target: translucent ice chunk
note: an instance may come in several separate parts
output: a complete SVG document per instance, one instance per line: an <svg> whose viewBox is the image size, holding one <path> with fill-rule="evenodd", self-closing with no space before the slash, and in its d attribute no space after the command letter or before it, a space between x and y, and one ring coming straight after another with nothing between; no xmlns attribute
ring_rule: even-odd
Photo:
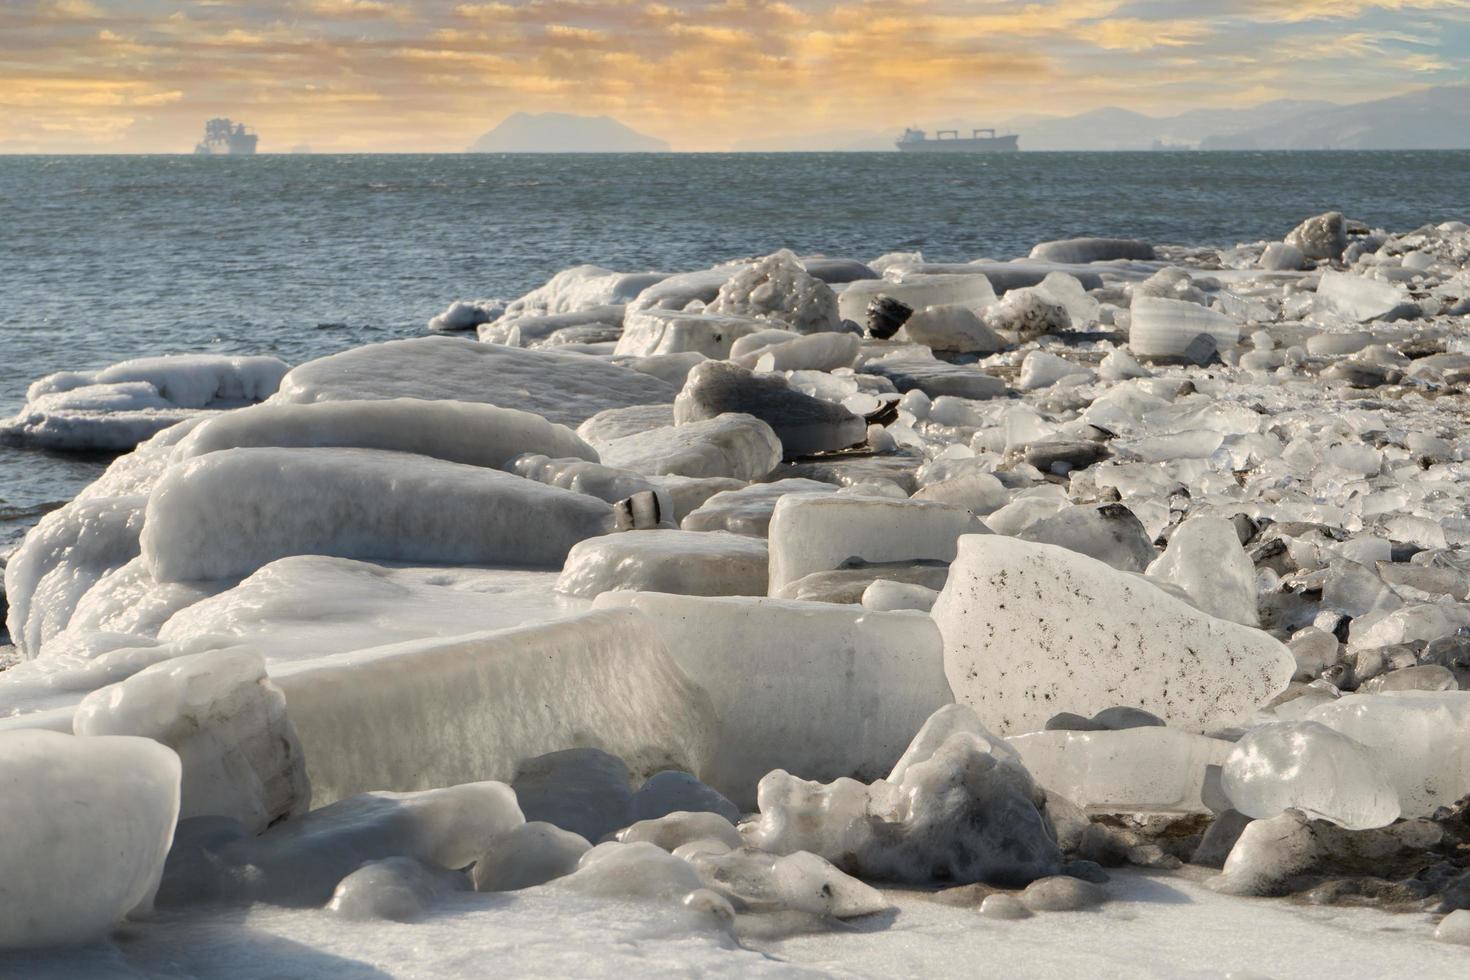
<svg viewBox="0 0 1470 980"><path fill-rule="evenodd" d="M1356 741L1315 721L1275 722L1252 729L1236 743L1223 767L1222 787L1235 809L1253 818L1271 818L1289 809L1297 809L1313 819L1325 819L1354 831L1387 826L1401 814L1397 793L1369 750Z"/></svg>

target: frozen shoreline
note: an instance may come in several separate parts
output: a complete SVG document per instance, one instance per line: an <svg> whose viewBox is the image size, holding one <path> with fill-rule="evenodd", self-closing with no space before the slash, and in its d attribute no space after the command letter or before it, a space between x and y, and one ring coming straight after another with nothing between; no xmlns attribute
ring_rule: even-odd
<svg viewBox="0 0 1470 980"><path fill-rule="evenodd" d="M242 956L266 955L227 923L239 916L326 964L346 950L327 934L362 915L423 920L374 935L370 964L400 976L454 973L525 928L560 935L591 922L574 961L526 959L526 972L607 972L598 943L669 970L776 967L729 948L733 934L796 964L876 975L954 970L977 954L911 949L916 935L951 943L978 922L1002 944L1076 942L1098 923L1116 946L1025 963L1038 973L1177 975L1189 955L1221 971L1269 968L1232 951L1247 928L1287 976L1321 971L1323 961L1272 946L1301 930L1384 930L1340 951L1343 967L1371 976L1417 952L1429 973L1457 952L1428 940L1440 912L1470 907L1470 690L1470 565L1464 394L1470 379L1470 226L1448 223L1394 236L1324 214L1279 241L1215 250L1101 239L1048 243L1016 263L928 264L915 252L860 261L774 255L671 275L576 267L512 303L460 301L429 325L442 335L367 346L293 367L265 358L164 357L40 380L8 434L46 448L140 445L30 533L5 568L10 634L25 659L0 677L0 770L35 792L3 812L18 830L0 852L15 902L60 941L93 942L120 918L138 956L199 958L189 930ZM127 833L162 849L136 867L64 867L58 875L92 873L85 916L66 893L47 893L48 856L27 847L51 801L88 795L128 820L62 827L99 845ZM999 883L1014 889L953 910L870 884ZM1320 889L1327 904L1367 898L1414 914L1314 909L1240 897ZM512 901L465 895L467 869L535 886ZM399 944L461 942L469 948L431 970ZM117 788L104 776L134 756L151 782L168 790ZM772 939L795 915L817 934ZM101 970L118 952L62 961ZM1157 875L1193 858L1189 879ZM23 921L0 944L25 944Z"/></svg>

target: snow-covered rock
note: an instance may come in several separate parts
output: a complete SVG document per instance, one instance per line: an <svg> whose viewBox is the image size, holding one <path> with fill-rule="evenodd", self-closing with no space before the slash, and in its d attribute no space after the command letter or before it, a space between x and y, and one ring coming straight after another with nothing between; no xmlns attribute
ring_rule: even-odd
<svg viewBox="0 0 1470 980"><path fill-rule="evenodd" d="M1002 735L1040 730L1048 717L1062 710L1086 715L1117 704L1137 706L1186 731L1203 732L1236 724L1287 686L1296 665L1287 647L1265 633L1204 615L1140 577L1118 571L1097 560L1053 546L994 536L964 536L933 616L944 637L946 670L959 700L972 705L986 725Z"/></svg>
<svg viewBox="0 0 1470 980"><path fill-rule="evenodd" d="M1336 260L1341 258L1348 243L1345 218L1341 212L1329 212L1306 219L1286 235L1285 244L1300 250L1305 258L1316 260Z"/></svg>
<svg viewBox="0 0 1470 980"><path fill-rule="evenodd" d="M180 762L173 751L149 739L111 736L81 737L41 730L0 732L0 853L0 950L93 942L104 939L111 928L136 908L146 912L158 885L179 811Z"/></svg>

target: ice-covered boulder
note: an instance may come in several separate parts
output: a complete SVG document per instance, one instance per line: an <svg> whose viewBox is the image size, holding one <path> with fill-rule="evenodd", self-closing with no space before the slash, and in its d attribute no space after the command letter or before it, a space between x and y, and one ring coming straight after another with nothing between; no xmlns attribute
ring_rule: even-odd
<svg viewBox="0 0 1470 980"><path fill-rule="evenodd" d="M1009 331L1023 341L1070 329L1071 319L1066 307L1036 288L1023 288L1009 291L992 307L985 311L985 321L992 329Z"/></svg>
<svg viewBox="0 0 1470 980"><path fill-rule="evenodd" d="M597 597L595 608L633 607L651 619L669 653L693 682L709 693L719 722L710 768L690 770L739 805L750 806L759 778L778 766L817 780L851 776L870 779L888 772L910 738L931 712L953 700L943 674L938 635L927 616L911 612L873 613L855 607L743 597L702 597L610 592Z"/></svg>
<svg viewBox="0 0 1470 980"><path fill-rule="evenodd" d="M1353 694L1311 709L1305 719L1323 724L1362 745L1396 789L1402 816L1410 818L1427 816L1470 792L1470 691L1403 691L1374 694Z"/></svg>
<svg viewBox="0 0 1470 980"><path fill-rule="evenodd" d="M519 761L511 784L522 811L528 820L545 822L594 842L631 823L632 777L625 763L615 755L593 747L578 747L559 750Z"/></svg>
<svg viewBox="0 0 1470 980"><path fill-rule="evenodd" d="M1095 262L1122 260L1151 260L1155 258L1154 248L1147 242L1130 239L1084 237L1039 243L1031 251L1029 257L1034 260L1065 264L1083 264Z"/></svg>
<svg viewBox="0 0 1470 980"><path fill-rule="evenodd" d="M1316 307L1319 313L1355 322L1396 319L1417 316L1418 310L1405 290L1395 284L1365 277L1354 273L1328 270L1322 273L1316 293Z"/></svg>
<svg viewBox="0 0 1470 980"><path fill-rule="evenodd" d="M1005 382L999 378L986 374L973 365L959 365L937 360L904 355L895 355L868 361L861 366L861 371L887 379L900 392L919 391L932 398L947 396L979 400L991 399L1005 394L1007 388Z"/></svg>
<svg viewBox="0 0 1470 980"><path fill-rule="evenodd" d="M1345 218L1341 212L1329 212L1306 219L1286 235L1284 244L1299 249L1305 258L1316 260L1336 260L1341 258L1348 244Z"/></svg>
<svg viewBox="0 0 1470 980"><path fill-rule="evenodd" d="M469 890L469 885L462 873L432 866L412 858L395 857L369 862L341 880L326 907L331 912L348 920L410 922L420 919L436 901L453 892Z"/></svg>
<svg viewBox="0 0 1470 980"><path fill-rule="evenodd" d="M300 365L286 375L272 401L298 404L331 401L378 400L401 398L438 399L486 403L535 413L553 422L575 426L603 409L671 402L677 390L656 378L579 353L551 350L529 350L448 337L424 337L362 346Z"/></svg>
<svg viewBox="0 0 1470 980"><path fill-rule="evenodd" d="M765 595L767 587L768 564L766 543L758 538L719 531L701 532L661 529L591 538L571 548L556 588L568 594L589 598L614 589L696 595Z"/></svg>
<svg viewBox="0 0 1470 980"><path fill-rule="evenodd" d="M763 318L782 322L797 332L805 334L836 330L840 325L837 298L830 286L809 274L799 259L788 250L781 250L763 258L736 272L719 289L718 293L706 310L711 313Z"/></svg>
<svg viewBox="0 0 1470 980"><path fill-rule="evenodd" d="M668 274L659 272L629 273L618 272L594 265L586 264L559 271L544 284L506 305L504 318L577 312L601 306L627 304L646 289L668 278Z"/></svg>
<svg viewBox="0 0 1470 980"><path fill-rule="evenodd" d="M1232 749L1229 742L1168 728L1152 726L1115 731L1038 731L1013 737L1008 740L1038 784L1093 812L1208 813L1202 795L1207 766L1223 764Z"/></svg>
<svg viewBox="0 0 1470 980"><path fill-rule="evenodd" d="M809 479L788 478L720 492L708 498L699 508L687 515L681 523L682 529L689 531L723 531L762 538L767 536L771 517L779 500L789 494L831 494L840 489L832 484Z"/></svg>
<svg viewBox="0 0 1470 980"><path fill-rule="evenodd" d="M190 905L209 898L248 899L292 907L320 906L330 901L340 882L367 863L407 857L441 869L464 869L483 854L497 837L525 823L512 790L502 782L482 781L413 792L371 792L343 799L296 818L279 823L259 836L220 834L198 841L188 854L172 855L160 900L171 906Z"/></svg>
<svg viewBox="0 0 1470 980"><path fill-rule="evenodd" d="M574 336L609 336L615 340L621 331L624 315L624 305L605 305L565 313L504 315L490 323L477 326L477 338L480 342L518 347L554 346L563 338Z"/></svg>
<svg viewBox="0 0 1470 980"><path fill-rule="evenodd" d="M1260 268L1265 271L1300 271L1306 264L1306 256L1298 246L1282 242L1273 242L1266 246L1259 261Z"/></svg>
<svg viewBox="0 0 1470 980"><path fill-rule="evenodd" d="M1186 731L1206 732L1237 723L1286 687L1296 667L1289 649L1265 633L1205 615L1140 577L1116 570L1095 559L1056 547L994 535L964 537L933 616L944 637L946 670L959 700L971 704L988 727L1003 735L1038 730L1058 710L1087 714L1121 703L1139 707Z"/></svg>
<svg viewBox="0 0 1470 980"><path fill-rule="evenodd" d="M579 835L542 821L529 821L492 837L485 852L477 858L471 873L475 890L483 892L516 890L539 885L574 872L581 858L591 847L590 843Z"/></svg>
<svg viewBox="0 0 1470 980"><path fill-rule="evenodd" d="M858 355L862 342L856 334L844 332L826 332L804 336L786 332L786 337L777 336L775 331L764 331L741 339L760 342L743 345L739 340L732 348L732 360L744 368L766 373L780 371L831 371L850 366Z"/></svg>
<svg viewBox="0 0 1470 980"><path fill-rule="evenodd" d="M1118 570L1129 572L1142 572L1159 556L1142 524L1134 513L1124 505L1115 503L1099 506L1071 506L1027 526L1016 535L1022 540L1058 546L1099 560Z"/></svg>
<svg viewBox="0 0 1470 980"><path fill-rule="evenodd" d="M769 322L747 316L704 312L697 313L674 310L651 309L636 312L626 316L622 333L615 348L615 354L642 357L694 352L710 358L721 359L729 357L733 343L739 338L767 328Z"/></svg>
<svg viewBox="0 0 1470 980"><path fill-rule="evenodd" d="M727 413L742 413L764 421L776 433L786 458L845 448L864 442L867 427L865 420L837 404L812 397L794 389L783 378L753 374L729 362L709 361L695 367L675 401L674 418L678 426L706 421Z"/></svg>
<svg viewBox="0 0 1470 980"><path fill-rule="evenodd" d="M623 436L599 443L599 452L604 464L649 476L672 475L691 477L727 477L747 481L762 479L781 462L783 447L782 435L760 417L733 410Z"/></svg>
<svg viewBox="0 0 1470 980"><path fill-rule="evenodd" d="M78 736L129 735L151 738L176 751L182 763L180 817L221 816L233 818L254 834L282 818L304 813L311 797L302 752L280 691L266 676L264 661L252 652L199 654L165 661L85 697L74 714L73 727Z"/></svg>
<svg viewBox="0 0 1470 980"><path fill-rule="evenodd" d="M129 737L82 737L34 729L0 733L0 913L0 949L89 943L100 940L131 911L150 903L161 876L179 811L180 764L175 752L149 739Z"/></svg>
<svg viewBox="0 0 1470 980"><path fill-rule="evenodd" d="M573 457L597 462L597 453L570 429L529 412L479 403L401 398L388 400L258 405L207 420L179 442L175 457L182 459L233 448L264 447L349 447L406 452L465 464L498 469L525 452L560 458Z"/></svg>
<svg viewBox="0 0 1470 980"><path fill-rule="evenodd" d="M839 494L792 494L782 497L775 506L769 528L771 594L813 572L834 570L853 560L870 563L917 559L948 561L953 558L959 536L983 532L983 526L973 514L961 507L939 502Z"/></svg>
<svg viewBox="0 0 1470 980"><path fill-rule="evenodd" d="M650 843L640 842L627 844L609 841L592 848L581 857L577 871L554 882L554 888L606 899L653 901L676 901L702 888L703 883L698 873L690 863Z"/></svg>
<svg viewBox="0 0 1470 980"><path fill-rule="evenodd" d="M923 344L935 350L952 352L990 354L1006 349L1008 343L968 307L956 305L928 306L913 313L904 323L902 333L912 342Z"/></svg>
<svg viewBox="0 0 1470 980"><path fill-rule="evenodd" d="M1399 817L1400 809L1396 790L1369 750L1356 741L1316 721L1275 722L1251 729L1236 744L1223 765L1221 787L1235 810L1254 818L1272 818L1292 808L1314 819L1325 819L1354 831L1386 826Z"/></svg>
<svg viewBox="0 0 1470 980"><path fill-rule="evenodd" d="M783 854L806 850L829 860L839 868L860 877L909 882L987 883L1016 886L1059 872L1062 858L1039 807L1043 798L1025 769L1006 754L996 755L982 737L961 730L931 749L929 756L912 760L896 783L880 779L868 785L849 778L826 784L799 779L780 769L761 779L758 796L759 817L743 829L747 840L763 850Z"/></svg>
<svg viewBox="0 0 1470 980"><path fill-rule="evenodd" d="M273 396L289 367L276 357L192 354L132 359L95 372L62 372L39 379L28 387L26 404L15 417L0 422L0 438L51 450L101 452L128 450L160 431L204 411L234 408Z"/></svg>
<svg viewBox="0 0 1470 980"><path fill-rule="evenodd" d="M295 553L445 563L510 563L558 567L573 543L612 530L611 508L603 501L493 470L400 453L358 449L226 449L173 466L150 494L141 540L142 556L157 581L240 577L273 560Z"/></svg>
<svg viewBox="0 0 1470 980"><path fill-rule="evenodd" d="M404 642L286 665L271 674L283 692L303 749L316 806L376 787L404 790L450 785L472 778L512 779L519 761L574 746L598 747L625 761L635 774L645 775L671 768L701 773L710 763L716 724L709 698L670 657L659 625L628 610L605 610L508 629Z"/></svg>
<svg viewBox="0 0 1470 980"><path fill-rule="evenodd" d="M1128 339L1128 349L1139 357L1158 359L1185 359L1201 364L1206 363L1218 353L1233 349L1239 341L1240 325L1226 315L1188 301L1154 296L1139 296L1134 299Z"/></svg>
<svg viewBox="0 0 1470 980"><path fill-rule="evenodd" d="M652 775L633 795L631 802L631 815L634 820L651 820L676 812L708 812L718 814L733 824L740 819L740 811L731 801L687 772L668 770Z"/></svg>
<svg viewBox="0 0 1470 980"><path fill-rule="evenodd" d="M493 321L504 313L504 304L491 300L467 301L455 300L445 310L429 319L426 328L433 333L451 333L472 330L483 324Z"/></svg>
<svg viewBox="0 0 1470 980"><path fill-rule="evenodd" d="M1259 625L1254 564L1246 554L1233 524L1221 518L1205 516L1189 517L1175 528L1164 553L1146 567L1148 577L1184 590L1198 609L1213 616L1248 626Z"/></svg>

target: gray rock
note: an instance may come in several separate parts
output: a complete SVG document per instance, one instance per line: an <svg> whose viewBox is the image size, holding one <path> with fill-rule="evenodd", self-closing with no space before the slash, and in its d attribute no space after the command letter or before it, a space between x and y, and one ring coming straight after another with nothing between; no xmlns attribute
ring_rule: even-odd
<svg viewBox="0 0 1470 980"><path fill-rule="evenodd" d="M866 438L866 421L839 405L817 399L791 388L782 378L755 374L726 361L706 361L693 368L684 387L675 400L674 417L676 425L709 420L726 413L741 413L753 416L767 423L781 441L785 459L846 448L864 442Z"/></svg>
<svg viewBox="0 0 1470 980"><path fill-rule="evenodd" d="M1330 212L1306 219L1285 237L1285 244L1297 247L1307 259L1320 260L1339 260L1347 246L1346 222L1341 212Z"/></svg>
<svg viewBox="0 0 1470 980"><path fill-rule="evenodd" d="M1065 464L1069 471L1085 469L1111 456L1109 449L1101 443L1081 440L1058 440L1030 444L1024 452L1025 461L1045 473L1050 472L1058 464Z"/></svg>
<svg viewBox="0 0 1470 980"><path fill-rule="evenodd" d="M896 357L867 362L860 371L888 379L900 393L918 389L933 398L945 395L978 400L994 398L1006 394L1007 387L1004 381L984 373L972 365L958 365L936 360L902 357Z"/></svg>
<svg viewBox="0 0 1470 980"><path fill-rule="evenodd" d="M633 796L631 802L631 818L633 822L660 818L674 812L714 812L735 824L740 818L740 810L730 800L689 773L676 770L666 770L651 776Z"/></svg>
<svg viewBox="0 0 1470 980"><path fill-rule="evenodd" d="M1022 540L1058 546L1092 557L1122 571L1142 573L1158 555L1141 522L1125 505L1114 503L1098 507L1076 506L1044 519L1026 528L1017 536Z"/></svg>
<svg viewBox="0 0 1470 980"><path fill-rule="evenodd" d="M596 843L608 834L629 824L632 804L631 776L624 762L616 756L596 748L577 748L554 752L524 760L518 764L511 785L527 822L547 822Z"/></svg>
<svg viewBox="0 0 1470 980"><path fill-rule="evenodd" d="M1125 706L1105 708L1094 715L1092 721L1107 730L1121 730L1145 727L1165 727L1165 722L1157 716L1140 708Z"/></svg>
<svg viewBox="0 0 1470 980"><path fill-rule="evenodd" d="M1200 866L1216 868L1222 868L1244 829L1251 822L1250 818L1233 809L1228 809L1218 815L1215 820L1206 831L1191 857L1191 863Z"/></svg>

